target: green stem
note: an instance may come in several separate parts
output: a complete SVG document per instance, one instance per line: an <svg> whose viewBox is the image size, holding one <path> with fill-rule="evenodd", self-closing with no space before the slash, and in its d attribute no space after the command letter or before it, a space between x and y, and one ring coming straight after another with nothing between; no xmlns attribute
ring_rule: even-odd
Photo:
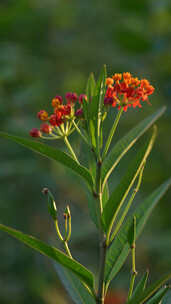
<svg viewBox="0 0 171 304"><path fill-rule="evenodd" d="M78 126L73 119L72 122L76 130L83 140L89 145L89 143L87 139L82 133Z"/></svg>
<svg viewBox="0 0 171 304"><path fill-rule="evenodd" d="M67 137L65 135L64 140L64 141L69 150L75 161L79 164L79 162L70 144Z"/></svg>
<svg viewBox="0 0 171 304"><path fill-rule="evenodd" d="M138 182L136 188L134 189L132 194L127 204L127 205L124 210L120 219L117 224L115 229L110 239L110 243L112 242L120 228L125 218L132 203L140 187L142 181L142 177L144 168L144 166L143 166L139 174Z"/></svg>
<svg viewBox="0 0 171 304"><path fill-rule="evenodd" d="M100 248L100 264L99 279L98 290L96 300L96 304L104 304L105 294L105 284L104 280L105 268L106 257L107 251L106 238L104 234L102 233L101 237Z"/></svg>
<svg viewBox="0 0 171 304"><path fill-rule="evenodd" d="M66 216L65 219L65 240L67 240L68 232L68 216Z"/></svg>
<svg viewBox="0 0 171 304"><path fill-rule="evenodd" d="M58 221L56 220L54 221L57 234L61 242L62 241L63 243L63 238L60 232L59 226L58 225Z"/></svg>
<svg viewBox="0 0 171 304"><path fill-rule="evenodd" d="M71 214L68 219L68 231L67 240L66 238L67 242L70 238L71 236Z"/></svg>
<svg viewBox="0 0 171 304"><path fill-rule="evenodd" d="M106 143L103 153L102 158L103 160L106 155L110 146L111 142L115 132L121 116L123 111L123 107L121 107L121 108L118 112L113 125L111 129L108 137Z"/></svg>
<svg viewBox="0 0 171 304"><path fill-rule="evenodd" d="M97 293L96 302L98 304L104 304L105 290L104 273L105 275L105 265L107 249L106 242L106 238L105 234L101 231L101 217L103 210L102 200L101 183L101 166L102 164L100 160L98 162L97 160L96 173L96 199L97 213L99 225L100 241L100 259L99 272L98 289Z"/></svg>
<svg viewBox="0 0 171 304"><path fill-rule="evenodd" d="M53 131L58 135L61 137L63 137L63 133L61 131L59 127L54 127Z"/></svg>
<svg viewBox="0 0 171 304"><path fill-rule="evenodd" d="M136 244L135 246L136 232L136 217L134 217L133 220L133 241L131 246L132 262L132 273L131 277L129 290L128 295L128 301L131 297L133 292L135 280L137 274L135 262L135 250Z"/></svg>
<svg viewBox="0 0 171 304"><path fill-rule="evenodd" d="M52 136L52 134L50 135L53 137L49 137L47 135L47 137L42 135L39 137L43 139L50 140L59 139L61 137L59 136L54 135Z"/></svg>
<svg viewBox="0 0 171 304"><path fill-rule="evenodd" d="M67 241L63 241L63 243L65 247L65 249L69 257L72 258L72 256L70 250L68 246L68 242Z"/></svg>
<svg viewBox="0 0 171 304"><path fill-rule="evenodd" d="M68 244L67 240L63 238L62 233L61 235L60 230L58 225L58 221L57 220L53 221L55 222L55 226L57 234L60 240L64 245L66 251L68 255L72 258L72 256L70 250L68 246Z"/></svg>

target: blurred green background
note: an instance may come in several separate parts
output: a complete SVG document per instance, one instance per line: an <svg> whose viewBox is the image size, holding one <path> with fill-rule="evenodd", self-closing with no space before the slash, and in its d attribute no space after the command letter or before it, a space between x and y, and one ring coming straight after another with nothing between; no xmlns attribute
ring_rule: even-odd
<svg viewBox="0 0 171 304"><path fill-rule="evenodd" d="M87 1L69 0L0 0L0 112L1 130L28 137L29 129L40 126L35 114L41 109L49 110L51 100L56 94L63 95L68 91L75 91L79 94L84 92L88 75L93 71L97 77L103 64L107 63L108 73L129 71L141 78L148 78L156 88L154 96L150 99L152 106L145 105L142 109L129 110L122 118L118 135L122 135L138 122L164 104L167 105L167 111L158 123L159 130L158 138L146 168L141 192L137 195L136 202L142 199L170 175L171 162L170 125L171 109L170 105L171 93L171 4L170 0L143 0L139 1L129 0ZM48 215L46 201L41 192L43 187L47 186L55 193L57 203L61 216L66 204L70 204L72 213L73 227L73 236L71 245L74 256L91 269L97 271L98 250L96 229L89 219L86 197L82 185L73 175L62 167L29 151L13 143L0 139L0 221L41 238L46 241L56 243L53 225ZM53 265L50 261L0 232L0 304L37 304L72 303L59 281ZM154 279L171 269L171 212L169 192L152 215L143 235L138 242L137 251L137 269L140 274L148 267L151 273L150 279ZM113 288L127 289L128 285L130 266L128 262L113 283ZM126 167L129 159L135 155L130 153L113 177L110 187L114 186ZM85 147L81 147L78 137L72 136L71 140L78 153L84 158ZM106 127L108 129L113 120L115 111L113 111ZM63 144L57 141L56 146L63 148Z"/></svg>

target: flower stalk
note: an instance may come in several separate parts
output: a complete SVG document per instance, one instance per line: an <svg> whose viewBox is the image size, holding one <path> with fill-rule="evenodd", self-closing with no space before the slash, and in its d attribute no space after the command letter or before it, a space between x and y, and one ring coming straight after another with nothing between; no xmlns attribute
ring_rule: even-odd
<svg viewBox="0 0 171 304"><path fill-rule="evenodd" d="M64 136L64 141L72 156L75 161L79 164L79 162L73 149L68 140L67 136Z"/></svg>

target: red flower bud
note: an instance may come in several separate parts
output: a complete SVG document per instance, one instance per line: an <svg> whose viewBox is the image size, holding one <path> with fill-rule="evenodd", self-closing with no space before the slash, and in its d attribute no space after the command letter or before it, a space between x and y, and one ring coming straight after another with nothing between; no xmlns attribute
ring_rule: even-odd
<svg viewBox="0 0 171 304"><path fill-rule="evenodd" d="M58 116L56 114L52 114L50 117L49 122L52 126L60 126L63 122L63 120L60 115L59 119Z"/></svg>
<svg viewBox="0 0 171 304"><path fill-rule="evenodd" d="M79 103L82 104L84 99L86 102L87 100L87 95L83 94L82 93L79 97Z"/></svg>
<svg viewBox="0 0 171 304"><path fill-rule="evenodd" d="M80 108L76 111L75 116L78 118L82 118L83 116L83 110L84 109Z"/></svg>
<svg viewBox="0 0 171 304"><path fill-rule="evenodd" d="M31 135L29 136L36 137L40 137L41 135L40 129L39 131L37 128L32 128L29 133Z"/></svg>
<svg viewBox="0 0 171 304"><path fill-rule="evenodd" d="M48 119L48 113L44 110L42 110L38 112L37 115L37 116L40 120L45 121Z"/></svg>
<svg viewBox="0 0 171 304"><path fill-rule="evenodd" d="M65 97L68 103L73 103L77 101L78 97L76 93L75 93L70 92L66 93Z"/></svg>
<svg viewBox="0 0 171 304"><path fill-rule="evenodd" d="M62 97L57 95L58 96L54 96L56 97L52 99L52 105L53 107L57 107L62 104Z"/></svg>
<svg viewBox="0 0 171 304"><path fill-rule="evenodd" d="M45 123L41 125L40 130L41 131L44 133L49 134L52 132L52 127L47 123Z"/></svg>

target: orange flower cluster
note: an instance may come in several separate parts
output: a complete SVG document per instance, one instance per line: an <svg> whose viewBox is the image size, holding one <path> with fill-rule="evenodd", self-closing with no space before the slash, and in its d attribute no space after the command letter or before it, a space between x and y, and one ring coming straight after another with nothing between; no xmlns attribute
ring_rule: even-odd
<svg viewBox="0 0 171 304"><path fill-rule="evenodd" d="M80 108L76 110L75 107L77 100L80 104L83 102L83 98L87 99L86 98L86 95L82 94L78 97L76 93L69 92L65 94L66 103L63 103L63 99L62 97L58 95L54 98L53 97L52 102L51 104L53 108L53 112L50 116L45 110L40 110L37 114L37 116L40 120L44 122L40 127L40 130L36 128L34 128L30 131L30 135L33 137L41 137L42 133L49 134L51 134L53 130L54 129L74 117L74 116L78 118L82 117L83 115L82 109Z"/></svg>
<svg viewBox="0 0 171 304"><path fill-rule="evenodd" d="M104 104L106 105L110 105L114 107L118 106L119 109L122 105L124 109L124 111L127 111L127 108L132 106L134 108L138 106L138 107L142 107L141 102L146 101L148 100L148 96L152 94L154 91L154 87L150 84L148 80L144 79L140 80L137 78L131 77L133 76L129 73L128 72L121 74L117 74L117 73L112 76L112 78L107 78L106 81L107 88L104 100Z"/></svg>

